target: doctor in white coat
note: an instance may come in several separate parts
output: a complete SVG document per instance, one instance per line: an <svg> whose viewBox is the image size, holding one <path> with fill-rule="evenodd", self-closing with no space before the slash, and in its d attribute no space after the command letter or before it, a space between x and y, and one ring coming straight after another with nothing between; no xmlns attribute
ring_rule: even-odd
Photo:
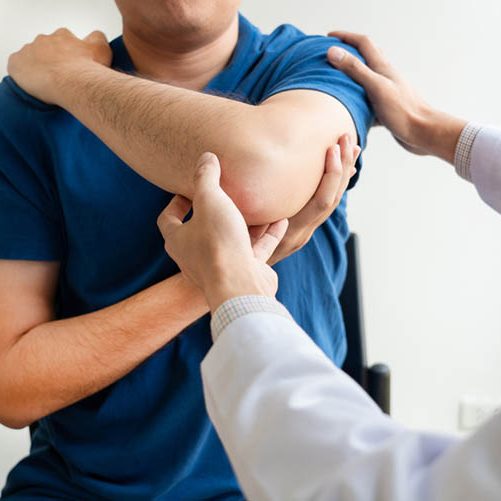
<svg viewBox="0 0 501 501"><path fill-rule="evenodd" d="M158 220L168 251L182 269L205 293L212 312L212 333L214 344L201 366L207 409L228 454L245 495L251 500L424 501L501 501L501 414L495 417L467 439L409 430L383 414L364 391L328 359L293 320L285 308L274 299L277 286L277 277L266 263L286 231L287 224L284 220L271 226L253 246L241 214L219 186L220 169L216 156L207 153L200 160L193 203L194 215L188 223L182 223L191 203L177 196ZM413 152L436 155L452 163L462 177L474 183L484 201L501 213L501 131L468 123L429 108L402 79L367 37L346 33L334 34L359 48L368 63L367 68L347 53L331 49L328 56L332 64L348 73L366 87L381 123L390 129L399 142ZM341 186L352 171L356 153L344 146L333 151L331 169Z"/></svg>

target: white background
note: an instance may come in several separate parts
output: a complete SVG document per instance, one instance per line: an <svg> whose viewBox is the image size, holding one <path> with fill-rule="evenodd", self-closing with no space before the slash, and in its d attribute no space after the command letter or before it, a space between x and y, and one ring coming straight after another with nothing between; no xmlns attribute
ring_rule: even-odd
<svg viewBox="0 0 501 501"><path fill-rule="evenodd" d="M413 157L401 150L385 131L376 130L371 133L363 175L351 198L350 223L361 236L364 289L370 360L387 362L393 371L393 416L410 426L456 432L458 400L464 394L477 394L501 398L501 297L497 285L501 280L501 218L481 203L472 187L456 178L450 167L434 159ZM309 33L324 33L334 28L366 32L374 37L394 62L432 103L450 112L478 121L501 125L501 71L499 63L501 4L498 0L293 0L245 0L242 11L266 32L284 22L293 23ZM102 29L111 37L120 33L120 20L112 0L0 0L0 73L4 73L8 54L39 34L65 25L82 36L96 28ZM10 431L0 426L0 487L11 466L27 452L27 431Z"/></svg>

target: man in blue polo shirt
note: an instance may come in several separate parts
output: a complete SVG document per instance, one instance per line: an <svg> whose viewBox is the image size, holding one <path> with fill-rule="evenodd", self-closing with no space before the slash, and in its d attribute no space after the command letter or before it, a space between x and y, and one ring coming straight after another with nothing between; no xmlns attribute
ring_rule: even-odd
<svg viewBox="0 0 501 501"><path fill-rule="evenodd" d="M237 12L238 0L201 1L116 0L124 18L124 35L108 46L97 33L83 42L64 30L38 39L9 60L10 77L0 85L0 422L17 429L36 422L30 454L12 470L3 493L6 499L238 499L242 496L223 449L204 410L199 365L211 345L206 301L165 254L155 221L174 193L189 197L193 192L193 171L200 153L211 150L221 158L223 185L251 225L262 225L295 215L313 195L323 174L326 150L347 132L363 147L372 117L363 89L326 62L327 48L342 42L321 37L308 37L289 25L264 35ZM281 281L279 297L299 323L338 365L343 362L346 346L338 297L346 270L344 243L348 232L344 202L300 251L275 266Z"/></svg>

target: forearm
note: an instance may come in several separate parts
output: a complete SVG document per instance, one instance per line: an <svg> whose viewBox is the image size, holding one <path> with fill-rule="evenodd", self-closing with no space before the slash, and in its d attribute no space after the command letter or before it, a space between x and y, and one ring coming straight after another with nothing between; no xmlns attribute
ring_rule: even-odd
<svg viewBox="0 0 501 501"><path fill-rule="evenodd" d="M251 146L258 135L252 131L262 130L265 124L256 124L257 115L252 113L254 107L243 103L126 75L97 64L91 63L77 71L68 71L59 77L57 86L60 91L60 104L75 116L97 135L120 157L139 174L165 190L191 198L193 191L193 175L197 160L202 153L210 151L218 155L223 167L223 179L225 166L244 165L258 148Z"/></svg>
<svg viewBox="0 0 501 501"><path fill-rule="evenodd" d="M181 331L209 310L201 292L179 274L122 302L94 313L66 320L56 321L37 326L22 336L5 352L0 365L0 414L4 423L14 427L22 427L42 417L74 403L101 390L124 376L172 339Z"/></svg>

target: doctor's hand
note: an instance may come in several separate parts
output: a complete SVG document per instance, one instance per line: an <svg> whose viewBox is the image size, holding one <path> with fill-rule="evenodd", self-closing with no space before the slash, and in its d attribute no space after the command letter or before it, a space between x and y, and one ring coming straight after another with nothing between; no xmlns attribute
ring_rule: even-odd
<svg viewBox="0 0 501 501"><path fill-rule="evenodd" d="M417 154L431 154L453 163L457 142L466 122L431 108L418 94L408 82L397 72L374 42L366 36L342 31L335 31L328 34L356 48L366 60L367 66L351 54L339 47L331 47L328 52L328 60L336 68L344 72L365 88L380 124L388 128L398 142L408 150Z"/></svg>
<svg viewBox="0 0 501 501"><path fill-rule="evenodd" d="M221 169L217 157L210 153L205 153L200 159L196 170L193 202L176 195L158 219L158 224L165 241L165 249L187 277L202 289L213 312L225 301L234 297L246 295L258 295L275 296L279 282L276 273L266 264L283 237L287 229L287 220L280 221L269 226L263 234L252 243L247 226L242 215L236 206L220 186ZM187 223L182 222L192 207L193 215Z"/></svg>
<svg viewBox="0 0 501 501"><path fill-rule="evenodd" d="M64 84L65 76L70 72L78 73L85 70L86 65L96 63L107 66L111 66L112 52L105 35L101 32L95 31L82 40L65 28L61 28L50 35L40 35L31 43L26 45L19 51L11 55L8 61L8 72L15 82L29 94L49 104L61 105L60 98L62 94L60 89Z"/></svg>

